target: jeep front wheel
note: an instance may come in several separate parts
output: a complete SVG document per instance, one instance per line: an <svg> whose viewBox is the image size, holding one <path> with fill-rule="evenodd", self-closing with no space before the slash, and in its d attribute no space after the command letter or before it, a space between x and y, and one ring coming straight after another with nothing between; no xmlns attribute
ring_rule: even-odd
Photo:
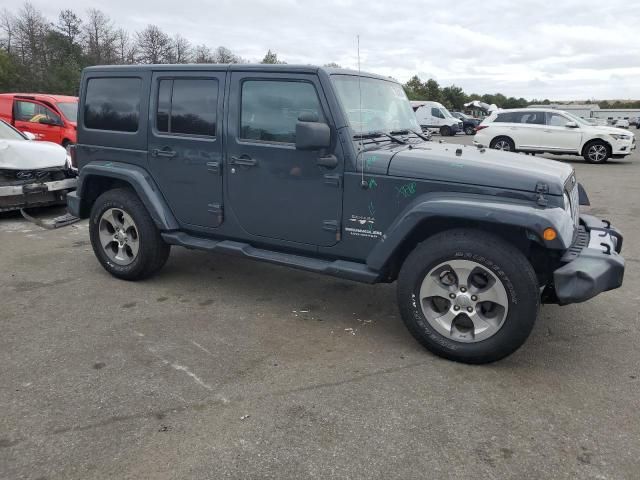
<svg viewBox="0 0 640 480"><path fill-rule="evenodd" d="M89 227L92 246L95 254L102 266L113 276L127 280L136 280L148 277L154 274L165 264L170 252L170 246L164 242L145 207L133 191L125 188L108 190L99 196L92 208Z"/></svg>
<svg viewBox="0 0 640 480"><path fill-rule="evenodd" d="M496 361L514 352L524 343L534 325L539 309L539 291L535 272L525 256L513 246L496 236L480 231L460 229L440 233L419 244L404 262L398 278L398 301L403 321L413 336L430 351L449 360L478 364Z"/></svg>

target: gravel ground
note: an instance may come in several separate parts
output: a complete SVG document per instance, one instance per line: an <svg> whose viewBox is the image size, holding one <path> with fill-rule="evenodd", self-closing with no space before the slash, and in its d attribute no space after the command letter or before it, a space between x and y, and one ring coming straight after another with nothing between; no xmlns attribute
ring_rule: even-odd
<svg viewBox="0 0 640 480"><path fill-rule="evenodd" d="M630 158L601 166L585 164L579 157L561 157L574 166L591 197L594 214L608 218L625 233L626 277L624 287L583 304L564 307L545 306L528 343L511 357L489 366L468 366L441 360L423 350L403 328L395 303L395 285L368 286L236 258L175 249L162 274L138 284L114 280L99 267L89 245L86 221L55 231L45 231L12 214L0 216L0 299L0 479L347 478L351 479L472 478L636 479L640 474L640 332L638 325L640 290L640 154ZM443 139L470 144L470 136Z"/></svg>

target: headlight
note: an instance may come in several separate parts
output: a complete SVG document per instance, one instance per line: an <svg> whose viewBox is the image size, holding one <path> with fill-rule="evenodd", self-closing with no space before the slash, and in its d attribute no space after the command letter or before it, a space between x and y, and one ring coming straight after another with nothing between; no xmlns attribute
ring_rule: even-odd
<svg viewBox="0 0 640 480"><path fill-rule="evenodd" d="M610 136L616 140L630 140L631 138L631 136L623 134L611 134Z"/></svg>

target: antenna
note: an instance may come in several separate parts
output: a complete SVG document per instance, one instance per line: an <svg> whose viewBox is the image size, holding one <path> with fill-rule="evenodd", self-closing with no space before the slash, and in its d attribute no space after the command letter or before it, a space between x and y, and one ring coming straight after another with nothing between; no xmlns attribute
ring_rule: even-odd
<svg viewBox="0 0 640 480"><path fill-rule="evenodd" d="M357 38L357 51L358 73L359 106L359 113L360 135L360 147L357 155L356 162L356 166L358 157L362 154L364 149L363 140L363 133L362 110L362 101L361 78L360 48L360 37L358 33ZM366 188L367 184L364 177L365 163L363 158L362 162L361 173L361 184L362 188Z"/></svg>

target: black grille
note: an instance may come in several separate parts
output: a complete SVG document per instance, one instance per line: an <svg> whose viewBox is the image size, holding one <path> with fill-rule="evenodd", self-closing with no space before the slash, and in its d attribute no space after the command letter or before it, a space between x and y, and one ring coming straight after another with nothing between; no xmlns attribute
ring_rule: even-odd
<svg viewBox="0 0 640 480"><path fill-rule="evenodd" d="M589 242L589 234L586 230L584 226L580 225L577 230L577 234L575 239L573 243L565 253L562 259L563 262L569 262L573 260L580 254L582 250L588 246Z"/></svg>

